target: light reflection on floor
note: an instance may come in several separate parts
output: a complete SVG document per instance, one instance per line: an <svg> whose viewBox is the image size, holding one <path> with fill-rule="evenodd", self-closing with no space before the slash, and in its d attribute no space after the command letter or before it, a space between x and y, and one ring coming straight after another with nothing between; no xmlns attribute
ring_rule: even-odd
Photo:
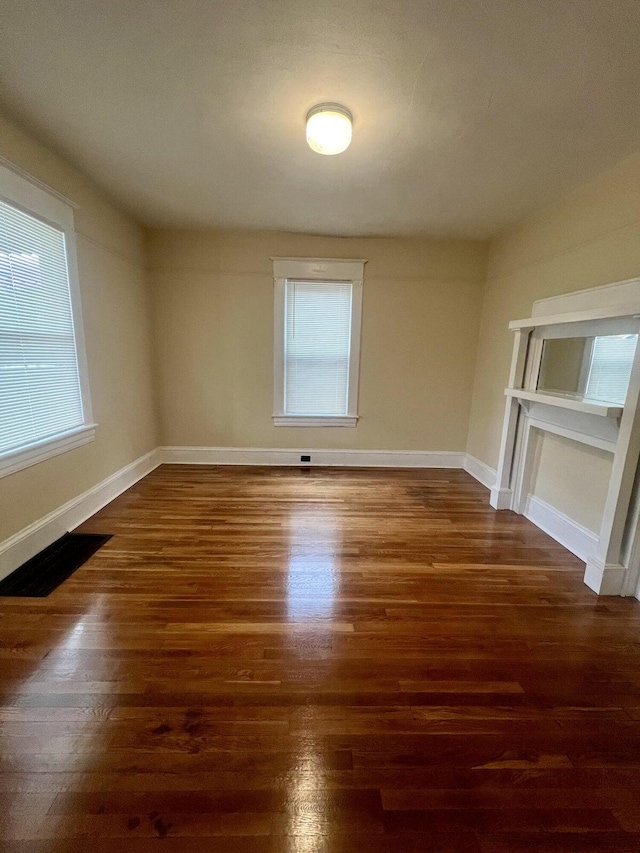
<svg viewBox="0 0 640 853"><path fill-rule="evenodd" d="M291 515L290 548L286 587L287 616L308 636L308 629L312 629L314 641L329 633L329 625L333 617L340 588L340 520L330 506L301 506L295 508ZM327 821L329 810L328 794L325 777L324 748L312 738L304 737L300 741L288 791L287 816L287 831L291 840L291 850L297 853L322 853L326 848ZM301 636L299 650L303 651L305 641ZM313 716L313 708L307 708L305 712Z"/></svg>
<svg viewBox="0 0 640 853"><path fill-rule="evenodd" d="M46 684L46 690L56 693L97 693L100 686L111 692L114 688L112 682L100 682L105 673L113 674L113 662L105 657L103 670L95 664L88 670L82 654L75 654L87 646L85 632L96 632L96 627L103 627L106 620L101 596L96 596L84 612L61 632L57 644L53 644L54 633L49 638L53 647L29 675L22 688L28 694L41 692L40 679ZM72 706L66 719L64 703L50 722L45 719L40 737L43 741L43 765L46 765L50 749L65 740L67 744L66 750L55 748L53 753L57 770L71 775L94 771L99 765L101 752L100 745L104 743L104 726L109 714L99 707L82 709L86 720L75 726L72 735L65 730L76 720ZM51 788L35 789L35 794L25 790L0 807L2 837L30 840L49 834L56 821L62 825L65 818L48 815L48 809L60 794L55 782ZM16 750L11 754L12 772L27 777L33 770L33 752ZM47 845L47 851L65 850L65 842L61 838L59 847L53 842ZM34 723L43 719L36 704L34 718Z"/></svg>
<svg viewBox="0 0 640 853"><path fill-rule="evenodd" d="M287 811L287 833L290 837L292 853L320 853L325 850L327 823L330 811L329 796L325 775L326 771L323 759L322 745L315 742L313 738L306 738L301 740L299 752L297 756L296 772L288 792Z"/></svg>
<svg viewBox="0 0 640 853"><path fill-rule="evenodd" d="M287 612L290 619L299 621L330 618L333 613L338 581L332 554L320 555L291 555L289 563L287 585Z"/></svg>
<svg viewBox="0 0 640 853"><path fill-rule="evenodd" d="M338 561L339 553L339 523L331 507L311 507L302 505L293 510L291 518L291 528L290 549L286 588L287 614L290 620L300 622L329 619L333 616L336 597L340 586Z"/></svg>

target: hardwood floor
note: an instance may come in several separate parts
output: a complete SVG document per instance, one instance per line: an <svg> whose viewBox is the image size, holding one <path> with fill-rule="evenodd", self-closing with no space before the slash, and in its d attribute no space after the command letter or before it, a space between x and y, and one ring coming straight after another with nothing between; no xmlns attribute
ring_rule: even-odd
<svg viewBox="0 0 640 853"><path fill-rule="evenodd" d="M640 852L640 605L636 600L598 599L582 583L583 564L520 516L489 509L487 491L462 471L217 468L164 465L82 526L81 530L116 534L93 558L47 599L0 599L1 849L9 853L174 851L178 853L396 853Z"/></svg>

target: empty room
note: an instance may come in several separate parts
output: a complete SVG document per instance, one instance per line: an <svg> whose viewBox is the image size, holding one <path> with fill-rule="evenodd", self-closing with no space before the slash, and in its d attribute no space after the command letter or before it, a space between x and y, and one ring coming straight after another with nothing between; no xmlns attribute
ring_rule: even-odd
<svg viewBox="0 0 640 853"><path fill-rule="evenodd" d="M640 0L55 0L0 0L0 851L8 853L622 853L640 849Z"/></svg>

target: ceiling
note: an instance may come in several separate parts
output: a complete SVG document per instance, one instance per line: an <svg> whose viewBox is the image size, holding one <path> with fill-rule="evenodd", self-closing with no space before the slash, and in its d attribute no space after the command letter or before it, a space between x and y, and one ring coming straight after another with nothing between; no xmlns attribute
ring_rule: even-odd
<svg viewBox="0 0 640 853"><path fill-rule="evenodd" d="M146 225L276 229L340 235L490 236L640 147L640 0L315 0L10 0L2 0L0 31L0 99L22 123L88 173ZM304 119L308 109L322 100L343 103L354 115L354 141L346 153L331 158L314 154L305 143Z"/></svg>

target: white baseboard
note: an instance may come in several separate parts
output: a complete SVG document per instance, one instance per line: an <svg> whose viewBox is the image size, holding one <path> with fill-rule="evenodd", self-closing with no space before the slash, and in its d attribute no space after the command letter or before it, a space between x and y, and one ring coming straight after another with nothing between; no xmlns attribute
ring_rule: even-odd
<svg viewBox="0 0 640 853"><path fill-rule="evenodd" d="M169 464L299 466L301 465L301 455L311 455L311 461L305 464L312 466L378 467L454 468L462 468L465 456L464 452L438 451L374 451L370 450L297 448L293 449L213 447L167 446L160 448L160 461Z"/></svg>
<svg viewBox="0 0 640 853"><path fill-rule="evenodd" d="M586 563L594 557L598 542L598 535L567 516L549 504L534 495L529 495L526 501L524 515L537 526Z"/></svg>
<svg viewBox="0 0 640 853"><path fill-rule="evenodd" d="M432 451L374 451L366 450L247 448L209 447L173 447L160 447L148 453L116 472L92 488L0 543L0 580L65 533L72 530L161 464L240 465L300 466L300 455L311 455L310 466L452 468L462 468L487 488L493 488L496 472L478 459L462 452ZM593 561L598 540L598 536L537 497L530 495L526 502L525 517L585 562ZM592 571L593 577L585 580L591 588L607 589L618 583L617 575L604 581Z"/></svg>
<svg viewBox="0 0 640 853"><path fill-rule="evenodd" d="M464 469L484 486L490 490L489 504L495 509L499 510L510 509L512 500L512 490L507 488L500 489L496 487L497 471L477 458L469 454L466 454Z"/></svg>
<svg viewBox="0 0 640 853"><path fill-rule="evenodd" d="M510 489L499 489L496 487L497 471L479 459L469 454L465 454L464 470L466 471L483 485L490 490L489 504L496 510L511 509L512 493Z"/></svg>
<svg viewBox="0 0 640 853"><path fill-rule="evenodd" d="M499 488L495 486L490 489L490 498L489 502L492 507L497 510L508 510L512 508L513 496L512 490L509 488Z"/></svg>
<svg viewBox="0 0 640 853"><path fill-rule="evenodd" d="M600 595L622 595L628 571L623 567L618 565L601 566L595 558L598 542L598 534L581 525L551 505L534 495L529 495L526 501L524 514L526 518L586 563L584 583ZM512 494L510 489L499 489L495 488L496 471L468 453L463 468L476 479L491 490L490 504L497 509L508 509L511 505ZM637 588L630 593L640 600L640 581Z"/></svg>
<svg viewBox="0 0 640 853"><path fill-rule="evenodd" d="M490 489L494 486L497 474L496 470L491 467L477 458L467 453L464 460L463 466L466 471L483 485Z"/></svg>
<svg viewBox="0 0 640 853"><path fill-rule="evenodd" d="M160 464L245 465L300 465L300 455L311 455L311 465L326 466L371 467L463 468L467 455L462 452L440 451L380 451L358 450L250 448L206 447L160 447L148 453L111 475L95 486L0 543L0 579L5 577L26 561L45 548L66 532L75 528L137 482Z"/></svg>
<svg viewBox="0 0 640 853"><path fill-rule="evenodd" d="M465 453L463 466L464 470L480 483L490 489L495 485L497 473L495 468L492 468L480 459L474 456L469 453Z"/></svg>
<svg viewBox="0 0 640 853"><path fill-rule="evenodd" d="M617 564L609 564L605 565L595 558L592 558L587 561L584 578L584 581L587 586L599 595L604 595L619 596L624 594L624 587L627 574L627 569L621 565Z"/></svg>
<svg viewBox="0 0 640 853"><path fill-rule="evenodd" d="M157 450L153 450L117 471L96 485L17 533L0 544L0 580L6 576L68 531L76 527L146 475L160 464L160 458Z"/></svg>

